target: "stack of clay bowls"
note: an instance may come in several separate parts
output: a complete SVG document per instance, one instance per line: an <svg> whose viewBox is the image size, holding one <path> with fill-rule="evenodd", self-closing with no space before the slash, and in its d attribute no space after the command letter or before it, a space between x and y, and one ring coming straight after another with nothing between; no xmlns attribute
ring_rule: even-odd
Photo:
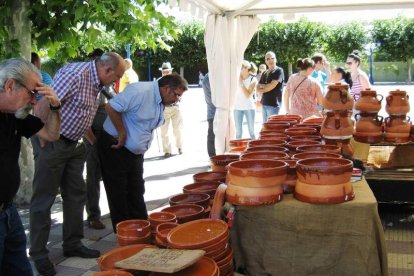
<svg viewBox="0 0 414 276"><path fill-rule="evenodd" d="M116 225L117 233L117 240L119 245L122 246L137 244L148 244L152 242L151 227L151 223L147 220L142 220L136 219L138 220L128 220L120 222Z"/></svg>
<svg viewBox="0 0 414 276"><path fill-rule="evenodd" d="M385 120L384 135L384 139L386 142L401 143L405 143L410 141L410 133L411 125L410 118L406 115L410 110L409 97L405 91L397 90L389 92L389 94L386 98L386 112L390 115Z"/></svg>
<svg viewBox="0 0 414 276"><path fill-rule="evenodd" d="M354 194L351 179L353 168L353 164L351 160L339 158L330 158L322 157L320 158L312 158L302 159L297 161L296 170L298 179L296 183L294 195L296 199L305 202L319 204L329 204L340 203L354 199Z"/></svg>
<svg viewBox="0 0 414 276"><path fill-rule="evenodd" d="M248 206L273 204L282 200L283 194L283 184L287 176L288 164L279 160L258 159L254 160L243 160L230 163L227 172L227 181L226 200L235 205L246 205Z"/></svg>
<svg viewBox="0 0 414 276"><path fill-rule="evenodd" d="M154 239L156 235L156 229L158 225L169 222L170 223L177 223L177 217L174 213L163 211L161 212L153 212L148 215L148 220L150 223L150 227L153 240Z"/></svg>
<svg viewBox="0 0 414 276"><path fill-rule="evenodd" d="M238 139L230 140L229 143L229 149L228 153L235 154L239 154L244 151L247 146L247 143L252 139L248 138L244 138L242 139Z"/></svg>
<svg viewBox="0 0 414 276"><path fill-rule="evenodd" d="M228 242L230 235L227 224L224 221L216 219L202 219L195 221L186 223L176 227L170 231L167 237L168 247L175 249L200 249L206 251L205 256L212 259L217 263L220 273L216 275L233 275L234 268L233 265L233 251ZM196 273L192 275L207 275L205 274L198 274Z"/></svg>
<svg viewBox="0 0 414 276"><path fill-rule="evenodd" d="M235 161L239 160L239 157L241 157L237 154L224 154L222 155L218 155L210 157L211 170L214 171L218 171L222 172L227 171L227 165L232 162Z"/></svg>
<svg viewBox="0 0 414 276"><path fill-rule="evenodd" d="M376 91L372 90L368 88L368 89L361 91L361 95L355 104L355 109L358 113L355 114L355 129L353 135L354 139L359 142L364 143L374 144L382 142L383 137L382 125L383 121L383 117L377 115L381 108L382 95L377 95Z"/></svg>
<svg viewBox="0 0 414 276"><path fill-rule="evenodd" d="M320 133L325 140L325 144L331 144L339 146L341 149L341 154L353 157L353 153L349 145L350 139L353 133L353 123L351 119L352 111L354 105L354 101L349 92L348 84L335 83L334 85L330 85L323 101L323 106L325 110L325 114Z"/></svg>
<svg viewBox="0 0 414 276"><path fill-rule="evenodd" d="M178 224L173 222L166 222L158 225L157 224L156 231L156 235L154 240L156 245L161 248L167 248L168 246L167 237L170 231L177 226L178 226Z"/></svg>

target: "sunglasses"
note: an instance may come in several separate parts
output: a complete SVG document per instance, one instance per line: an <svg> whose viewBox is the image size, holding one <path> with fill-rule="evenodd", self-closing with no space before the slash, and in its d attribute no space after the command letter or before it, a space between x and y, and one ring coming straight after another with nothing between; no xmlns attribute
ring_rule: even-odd
<svg viewBox="0 0 414 276"><path fill-rule="evenodd" d="M354 63L352 62L346 62L347 65L352 65Z"/></svg>
<svg viewBox="0 0 414 276"><path fill-rule="evenodd" d="M35 89L32 90L26 87L23 83L16 79L14 79L16 82L17 83L21 86L26 89L28 93L32 96L36 96L34 95L38 94L38 91Z"/></svg>

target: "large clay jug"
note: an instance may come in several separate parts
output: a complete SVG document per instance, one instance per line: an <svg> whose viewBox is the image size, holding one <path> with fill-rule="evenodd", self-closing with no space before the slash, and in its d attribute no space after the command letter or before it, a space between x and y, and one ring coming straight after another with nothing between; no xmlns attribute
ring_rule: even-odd
<svg viewBox="0 0 414 276"><path fill-rule="evenodd" d="M411 124L410 119L410 117L405 115L392 115L389 117L385 118L385 132L400 133L410 133Z"/></svg>
<svg viewBox="0 0 414 276"><path fill-rule="evenodd" d="M382 129L383 117L376 114L368 113L363 113L359 114L355 114L355 122L356 120L355 128L356 132L360 132L381 133Z"/></svg>
<svg viewBox="0 0 414 276"><path fill-rule="evenodd" d="M328 90L325 96L323 101L323 105L324 109L329 110L349 110L353 109L354 101L349 92L348 85L339 83L336 83L333 85L328 86Z"/></svg>
<svg viewBox="0 0 414 276"><path fill-rule="evenodd" d="M409 96L407 95L406 91L398 90L398 89L394 91L390 91L389 94L386 98L386 112L391 115L407 114L410 110L409 100Z"/></svg>
<svg viewBox="0 0 414 276"><path fill-rule="evenodd" d="M323 137L335 139L342 139L351 138L353 131L353 123L350 117L353 111L345 110L340 111L332 111L326 112L325 118L322 124L322 129L321 127L320 133Z"/></svg>
<svg viewBox="0 0 414 276"><path fill-rule="evenodd" d="M355 109L360 111L361 112L368 112L372 113L379 112L381 108L381 102L383 98L383 96L381 95L377 95L376 91L375 91L368 88L367 89L360 92L360 96L358 100L355 104Z"/></svg>

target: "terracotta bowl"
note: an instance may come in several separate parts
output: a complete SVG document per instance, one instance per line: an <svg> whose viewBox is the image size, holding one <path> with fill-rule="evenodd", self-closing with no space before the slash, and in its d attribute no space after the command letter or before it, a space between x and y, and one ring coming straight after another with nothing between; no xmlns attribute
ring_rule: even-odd
<svg viewBox="0 0 414 276"><path fill-rule="evenodd" d="M314 135L318 133L317 129L313 128L295 128L293 127L285 130L285 134L290 135L288 136L305 135Z"/></svg>
<svg viewBox="0 0 414 276"><path fill-rule="evenodd" d="M183 188L183 192L186 193L206 193L210 195L210 197L214 198L214 195L217 189L217 187L222 183L219 181L205 181L203 182L197 182L186 185Z"/></svg>
<svg viewBox="0 0 414 276"><path fill-rule="evenodd" d="M151 244L152 242L152 234L150 231L146 236L142 237L135 237L123 236L119 234L117 234L117 239L119 246L124 246L138 244Z"/></svg>
<svg viewBox="0 0 414 276"><path fill-rule="evenodd" d="M283 196L283 186L281 185L272 186L256 188L257 187L248 187L233 185L229 183L226 190L226 201L234 205L251 206L268 205L276 203L282 200Z"/></svg>
<svg viewBox="0 0 414 276"><path fill-rule="evenodd" d="M209 207L210 200L210 196L208 194L204 193L182 193L184 194L180 194L170 197L169 202L171 206L182 204L187 204L187 203L200 205L204 207L205 209Z"/></svg>
<svg viewBox="0 0 414 276"><path fill-rule="evenodd" d="M279 132L283 133L285 129L289 128L290 126L290 124L288 123L279 122L275 121L269 121L264 123L263 124L262 129L265 130L271 130L277 132Z"/></svg>
<svg viewBox="0 0 414 276"><path fill-rule="evenodd" d="M333 185L337 184L346 183L350 181L352 176L353 168L353 162L347 159L333 158L314 158L310 159L306 159L298 160L296 168L298 179L304 183L316 185Z"/></svg>
<svg viewBox="0 0 414 276"><path fill-rule="evenodd" d="M217 172L209 171L207 172L203 172L197 173L193 175L193 178L195 182L210 181L219 181L223 183L225 182L226 176L226 172Z"/></svg>
<svg viewBox="0 0 414 276"><path fill-rule="evenodd" d="M173 213L172 213L164 211L160 212L153 212L148 215L148 220L150 221L151 225L151 231L154 232L156 231L156 226L162 223L169 222L176 222L177 220L177 216Z"/></svg>
<svg viewBox="0 0 414 276"><path fill-rule="evenodd" d="M286 179L283 183L283 192L287 194L287 193L291 193L295 190L296 180L297 180L296 165L297 161L295 160L284 160L289 166Z"/></svg>
<svg viewBox="0 0 414 276"><path fill-rule="evenodd" d="M230 148L241 147L246 147L248 142L252 139L249 138L246 138L242 139L238 139L230 140L229 143Z"/></svg>
<svg viewBox="0 0 414 276"><path fill-rule="evenodd" d="M226 166L231 162L239 160L240 156L237 154L225 154L223 155L218 155L210 157L210 162L212 171L227 171Z"/></svg>
<svg viewBox="0 0 414 276"><path fill-rule="evenodd" d="M178 204L180 205L176 205L164 208L162 211L169 212L175 214L177 217L178 223L182 223L187 222L194 220L197 220L203 217L205 209L202 206L194 204Z"/></svg>
<svg viewBox="0 0 414 276"><path fill-rule="evenodd" d="M220 275L218 267L215 261L210 258L204 256L194 264L190 266L183 270L173 273L162 273L152 272L151 271L150 276L195 276L199 275L206 276L216 276Z"/></svg>
<svg viewBox="0 0 414 276"><path fill-rule="evenodd" d="M318 135L299 135L295 136L292 136L290 140L293 141L307 141L309 140L314 141L321 141L321 137Z"/></svg>
<svg viewBox="0 0 414 276"><path fill-rule="evenodd" d="M304 140L293 140L286 144L286 145L290 151L291 152L296 152L296 148L301 146L312 145L320 145L321 143L320 141Z"/></svg>
<svg viewBox="0 0 414 276"><path fill-rule="evenodd" d="M246 146L242 146L238 147L231 148L226 152L224 153L227 154L232 154L237 155L241 153L245 150Z"/></svg>
<svg viewBox="0 0 414 276"><path fill-rule="evenodd" d="M233 162L229 166L227 177L227 183L234 185L246 187L266 187L278 185L281 185L286 178L288 166L285 162L277 160L259 159L254 160L246 160Z"/></svg>
<svg viewBox="0 0 414 276"><path fill-rule="evenodd" d="M253 140L249 142L246 149L248 149L252 147L263 146L283 146L287 143L285 141L275 140Z"/></svg>
<svg viewBox="0 0 414 276"><path fill-rule="evenodd" d="M342 203L354 199L355 195L353 190L352 183L349 181L345 183L341 183L333 185L316 185L305 183L299 180L298 180L295 187L294 197L299 200L304 202L318 204L333 204Z"/></svg>
<svg viewBox="0 0 414 276"><path fill-rule="evenodd" d="M168 233L174 228L179 225L177 223L173 223L167 222L168 223L164 223L157 225L156 230L156 237L165 244L168 245L167 240Z"/></svg>
<svg viewBox="0 0 414 276"><path fill-rule="evenodd" d="M288 153L289 151L286 147L278 146L254 146L256 147L247 148L245 151L245 153L256 152L263 152L263 151L267 152L271 151L278 152L283 152Z"/></svg>
<svg viewBox="0 0 414 276"><path fill-rule="evenodd" d="M168 243L171 248L182 249L194 249L206 247L216 243L224 237L228 235L228 224L221 220L209 219L201 219L199 220L190 222L180 225L175 228L169 233L167 237Z"/></svg>
<svg viewBox="0 0 414 276"><path fill-rule="evenodd" d="M288 123L290 126L291 127L296 124L298 124L298 122L296 120L292 119L273 119L269 118L268 121L269 122L278 123L276 122L281 123Z"/></svg>
<svg viewBox="0 0 414 276"><path fill-rule="evenodd" d="M307 152L303 152L295 154L290 159L297 160L312 158L326 158L324 157L333 158L341 158L343 157L339 154L334 153L330 152L316 151L311 151Z"/></svg>
<svg viewBox="0 0 414 276"><path fill-rule="evenodd" d="M305 146L297 147L296 150L298 153L302 152L313 151L317 151L330 152L340 154L341 152L341 148L337 146L333 145L309 145Z"/></svg>
<svg viewBox="0 0 414 276"><path fill-rule="evenodd" d="M261 129L259 133L259 136L262 137L264 135L280 136L284 137L288 137L289 136L284 133L285 132L280 132L269 130Z"/></svg>
<svg viewBox="0 0 414 276"><path fill-rule="evenodd" d="M129 273L129 272L117 269L115 269L111 270L98 272L96 272L91 275L96 276L133 276L133 274Z"/></svg>
<svg viewBox="0 0 414 276"><path fill-rule="evenodd" d="M198 248L205 251L207 256L212 258L214 259L217 254L222 252L223 251L224 251L228 244L230 235L230 232L227 233L229 234L227 234L212 244L210 245Z"/></svg>
<svg viewBox="0 0 414 276"><path fill-rule="evenodd" d="M109 251L97 259L97 262L101 271L106 271L115 269L115 268L114 264L119 261L123 260L132 256L136 254L145 248L155 248L155 246L154 245L144 244L135 244L137 245L132 245L121 247L116 248Z"/></svg>
<svg viewBox="0 0 414 276"><path fill-rule="evenodd" d="M147 220L142 220L136 219L138 220L128 220L120 222L116 225L117 233L119 235L127 237L131 237L142 238L146 236L147 236L150 231L150 222Z"/></svg>
<svg viewBox="0 0 414 276"><path fill-rule="evenodd" d="M285 135L287 136L280 136L270 135L264 134L266 135L260 135L258 139L259 140L270 140L281 141L285 142L289 141L289 136Z"/></svg>
<svg viewBox="0 0 414 276"><path fill-rule="evenodd" d="M311 123L322 124L322 123L324 119L323 117L307 117L309 118L305 118L303 121L303 123Z"/></svg>
<svg viewBox="0 0 414 276"><path fill-rule="evenodd" d="M321 129L321 124L317 124L305 123L300 123L302 124L297 124L292 127L295 128L314 128L317 130L318 134Z"/></svg>
<svg viewBox="0 0 414 276"><path fill-rule="evenodd" d="M283 160L290 159L290 157L287 153L283 152L278 152L276 151L272 152L261 151L257 152L252 152L243 154L240 159L243 160L251 160L262 159L279 160Z"/></svg>
<svg viewBox="0 0 414 276"><path fill-rule="evenodd" d="M286 115L280 114L276 114L278 115L272 115L268 118L273 120L277 119L286 120L294 120L299 123L302 119L302 116L297 114L284 114Z"/></svg>

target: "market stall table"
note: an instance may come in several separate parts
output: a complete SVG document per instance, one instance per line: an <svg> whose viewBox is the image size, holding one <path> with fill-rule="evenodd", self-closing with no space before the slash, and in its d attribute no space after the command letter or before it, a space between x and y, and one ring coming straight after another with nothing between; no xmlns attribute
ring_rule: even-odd
<svg viewBox="0 0 414 276"><path fill-rule="evenodd" d="M353 275L388 275L387 258L384 234L377 208L377 202L365 179L353 183L356 199L346 203L330 205L319 205L304 203L295 199L292 194L285 195L282 201L277 204L257 207L237 206L231 241L235 254L236 268L248 275L296 275Z"/></svg>

